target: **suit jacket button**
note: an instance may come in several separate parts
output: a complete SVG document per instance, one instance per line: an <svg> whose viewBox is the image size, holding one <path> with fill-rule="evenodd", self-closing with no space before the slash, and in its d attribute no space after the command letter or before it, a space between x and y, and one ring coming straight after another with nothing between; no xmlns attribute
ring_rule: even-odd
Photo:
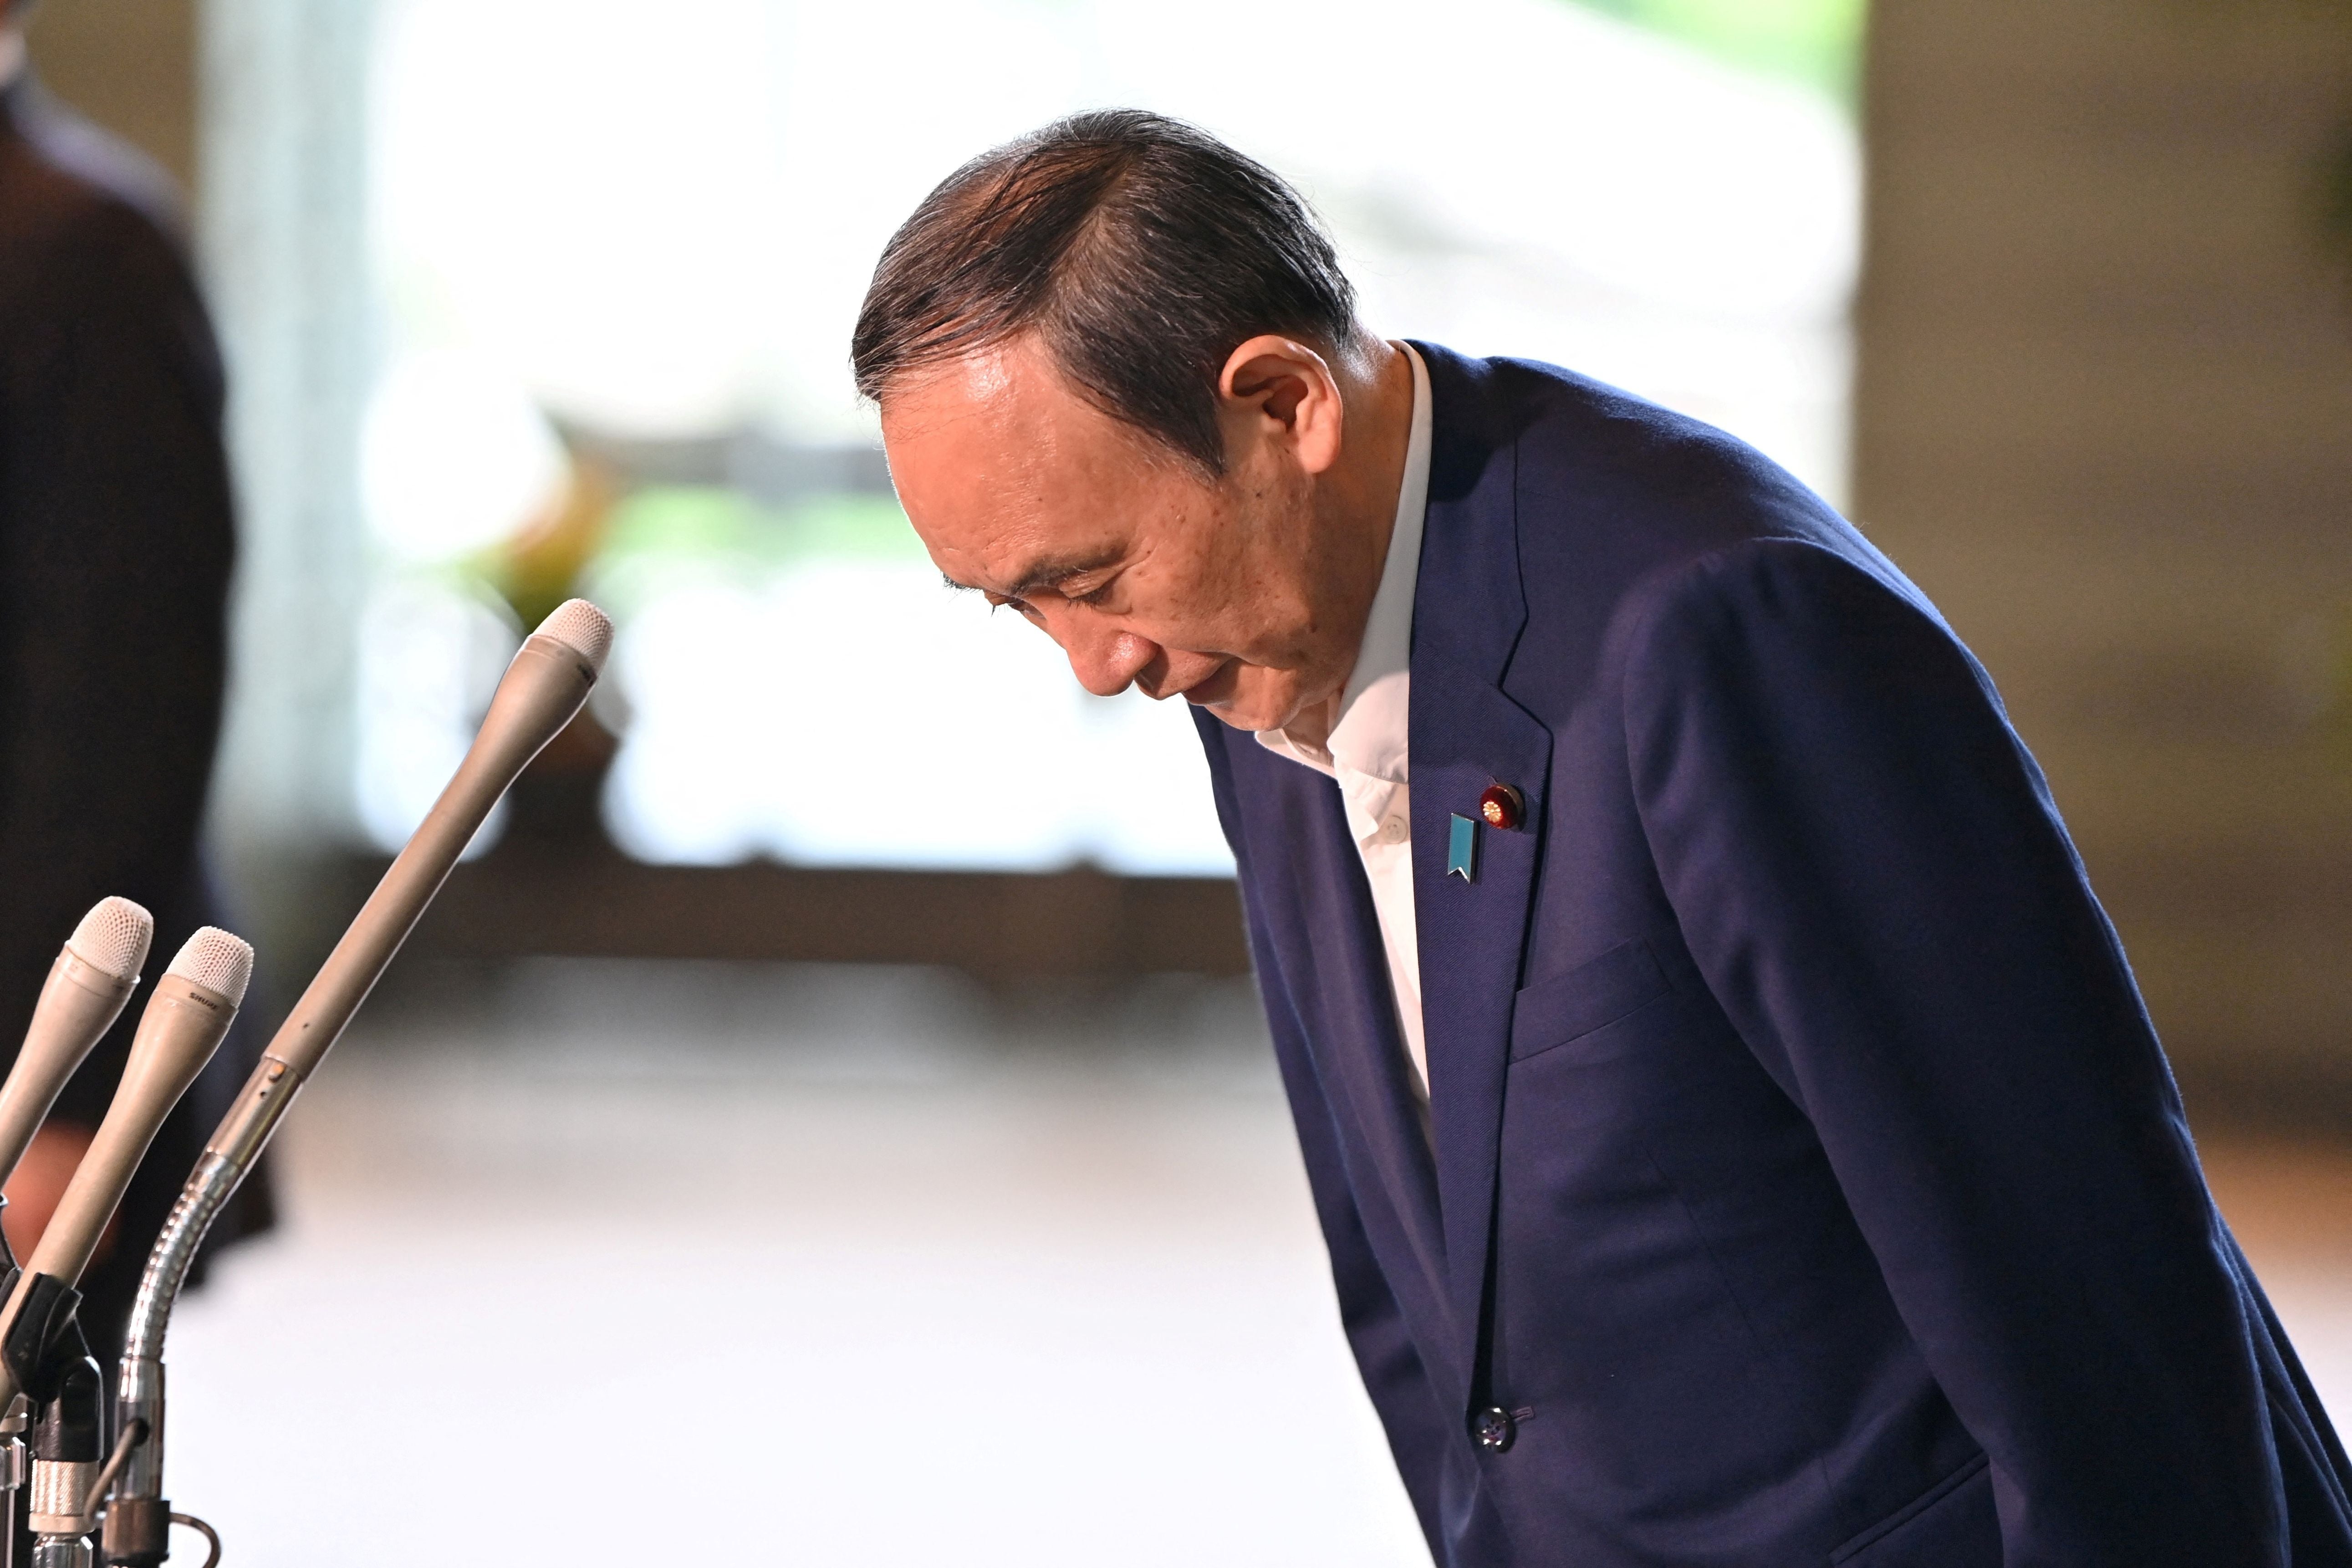
<svg viewBox="0 0 2352 1568"><path fill-rule="evenodd" d="M1475 1415L1471 1423L1472 1435L1479 1447L1488 1451L1499 1453L1509 1449L1514 1439L1516 1424L1511 1415L1501 1407L1490 1407Z"/></svg>

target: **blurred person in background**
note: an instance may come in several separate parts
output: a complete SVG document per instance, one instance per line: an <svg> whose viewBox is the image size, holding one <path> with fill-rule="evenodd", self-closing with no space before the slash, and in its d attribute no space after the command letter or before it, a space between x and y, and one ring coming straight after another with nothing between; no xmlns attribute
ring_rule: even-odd
<svg viewBox="0 0 2352 1568"><path fill-rule="evenodd" d="M1380 339L1364 329L1328 239L1281 180L1193 128L1126 110L1076 117L981 157L934 190L884 251L852 349L908 515L942 573L1053 636L1085 687L1194 703L1348 1335L1435 1556L1444 1564L2264 1564L2352 1563L2346 1457L2245 1259L2210 1200L2162 1050L2042 778L1980 668L1916 587L1818 497L1727 435L1555 367Z"/></svg>
<svg viewBox="0 0 2352 1568"><path fill-rule="evenodd" d="M219 357L185 253L177 195L159 167L49 98L26 61L25 3L0 0L0 1036L12 1052L59 947L88 907L110 893L138 900L156 916L151 979L198 926L219 920L199 858L199 833L224 698L226 601L235 549ZM110 1363L146 1252L212 1126L257 1057L249 1031L235 1031L158 1136L84 1282L83 1323L102 1363ZM6 1233L20 1259L27 1256L111 1099L144 998L142 992L69 1084L7 1188ZM266 1214L267 1187L215 1231L229 1239L257 1227Z"/></svg>

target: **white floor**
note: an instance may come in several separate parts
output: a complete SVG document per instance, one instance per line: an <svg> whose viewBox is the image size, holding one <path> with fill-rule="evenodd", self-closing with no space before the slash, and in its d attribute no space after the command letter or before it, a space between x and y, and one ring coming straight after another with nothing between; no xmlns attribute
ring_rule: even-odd
<svg viewBox="0 0 2352 1568"><path fill-rule="evenodd" d="M627 1564L657 1555L732 1564L1379 1568L1428 1563L1343 1344L1284 1105L1245 990L1174 984L1123 1005L1006 1016L942 976L889 972L542 963L516 977L495 1005L461 1013L389 1009L344 1044L302 1098L279 1142L285 1227L232 1257L181 1312L171 1341L170 1495L223 1530L228 1568L453 1564ZM2331 1405L2352 1412L2352 1151L2207 1139L2212 1180Z"/></svg>
<svg viewBox="0 0 2352 1568"><path fill-rule="evenodd" d="M281 1137L285 1229L225 1261L211 1289L184 1304L170 1343L169 1493L223 1531L229 1568L433 1563L620 1564L659 1554L747 1564L1389 1565L1428 1562L1343 1345L1285 1108L1242 994L1177 986L1105 1026L1127 1045L1069 1039L1052 1018L975 1027L969 998L935 976L543 965L491 1016L400 1022L347 1040L306 1092Z"/></svg>

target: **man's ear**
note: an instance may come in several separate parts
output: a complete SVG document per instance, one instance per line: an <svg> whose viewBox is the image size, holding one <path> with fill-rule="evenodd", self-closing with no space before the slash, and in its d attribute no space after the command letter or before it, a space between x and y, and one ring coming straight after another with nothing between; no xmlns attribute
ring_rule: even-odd
<svg viewBox="0 0 2352 1568"><path fill-rule="evenodd" d="M1341 446L1345 411L1336 377L1325 358L1307 345L1280 335L1265 334L1247 340L1232 352L1219 377L1219 413L1228 455L1237 455L1246 443L1271 441L1287 447L1294 461L1309 473L1322 472L1337 462Z"/></svg>

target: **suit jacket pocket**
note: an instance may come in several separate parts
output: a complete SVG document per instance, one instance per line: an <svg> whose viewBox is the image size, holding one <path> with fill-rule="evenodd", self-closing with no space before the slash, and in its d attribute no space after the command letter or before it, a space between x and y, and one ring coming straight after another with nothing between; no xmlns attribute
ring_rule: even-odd
<svg viewBox="0 0 2352 1568"><path fill-rule="evenodd" d="M1998 1568L2004 1555L1988 1460L1981 1453L1919 1497L1830 1554L1831 1568Z"/></svg>
<svg viewBox="0 0 2352 1568"><path fill-rule="evenodd" d="M1645 940L1633 937L1562 975L1519 990L1514 1003L1510 1058L1515 1062L1579 1042L1670 992L1671 984Z"/></svg>

